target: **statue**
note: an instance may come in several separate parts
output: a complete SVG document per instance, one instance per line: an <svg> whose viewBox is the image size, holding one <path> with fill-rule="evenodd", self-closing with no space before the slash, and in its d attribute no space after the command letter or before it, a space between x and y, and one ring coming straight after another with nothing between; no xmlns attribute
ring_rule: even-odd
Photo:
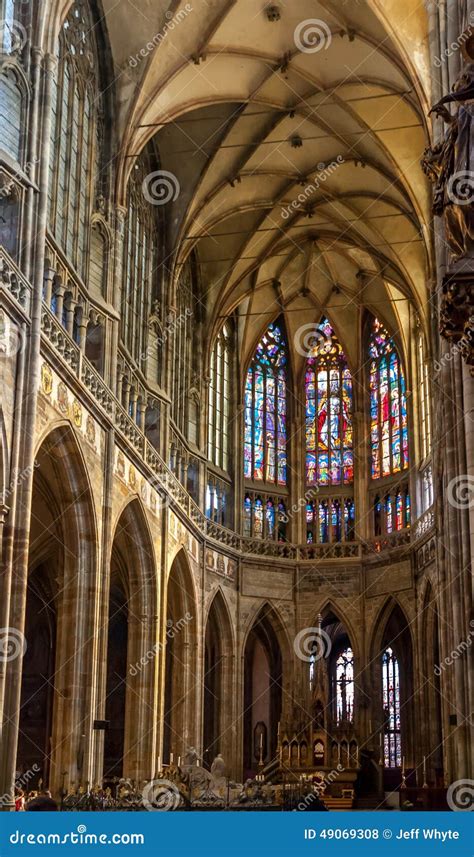
<svg viewBox="0 0 474 857"><path fill-rule="evenodd" d="M439 100L432 108L430 112L440 116L448 126L444 139L434 146L426 149L421 162L422 169L434 184L433 201L433 213L439 216L444 215L447 242L454 262L473 255L474 245L474 173L473 166L474 144L474 63L469 63L459 77L453 87L453 91ZM452 116L445 105L451 103L457 104L457 112Z"/></svg>
<svg viewBox="0 0 474 857"><path fill-rule="evenodd" d="M226 771L226 767L225 762L221 753L219 753L215 758L211 766L211 774L214 781L221 780L225 780Z"/></svg>
<svg viewBox="0 0 474 857"><path fill-rule="evenodd" d="M183 765L183 770L188 768L197 766L198 762L198 757L196 749L193 747L189 747L184 756Z"/></svg>
<svg viewBox="0 0 474 857"><path fill-rule="evenodd" d="M472 286L474 275L474 62L469 62L453 86L453 91L439 100L429 112L441 117L448 127L444 139L434 147L425 150L421 163L424 171L434 184L433 213L444 217L446 240L451 256L450 264L443 279L439 315L439 328L442 336L457 343L462 355L474 375L474 296ZM457 112L452 116L445 105L450 103L457 104Z"/></svg>

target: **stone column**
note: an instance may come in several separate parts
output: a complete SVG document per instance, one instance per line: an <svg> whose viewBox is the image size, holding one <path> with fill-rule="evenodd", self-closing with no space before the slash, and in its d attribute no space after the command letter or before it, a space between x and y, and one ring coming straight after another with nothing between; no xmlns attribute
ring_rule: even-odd
<svg viewBox="0 0 474 857"><path fill-rule="evenodd" d="M57 60L51 55L47 55L43 61L41 91L43 109L41 131L41 160L38 171L39 187L35 226L33 295L32 296L28 370L25 382L25 408L19 454L19 467L22 472L30 474L17 487L15 501L18 505L19 513L12 525L13 548L11 554L11 566L5 570L11 581L8 627L20 634L24 633L28 569L29 531L33 485L36 408L40 363L41 317L48 204L48 192L51 122L52 82ZM7 663L2 730L2 756L0 764L0 793L13 795L20 712L22 667L22 657L18 657Z"/></svg>

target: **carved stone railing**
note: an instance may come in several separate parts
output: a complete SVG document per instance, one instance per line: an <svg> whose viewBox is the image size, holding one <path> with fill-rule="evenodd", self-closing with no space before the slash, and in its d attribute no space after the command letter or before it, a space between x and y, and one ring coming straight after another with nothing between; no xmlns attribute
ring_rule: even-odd
<svg viewBox="0 0 474 857"><path fill-rule="evenodd" d="M84 385L89 391L93 397L106 412L109 416L113 416L114 412L114 398L109 388L101 376L83 355L82 364L81 379Z"/></svg>
<svg viewBox="0 0 474 857"><path fill-rule="evenodd" d="M256 538L249 538L241 537L241 553L250 554L256 556L273 557L277 557L285 559L298 559L298 546L284 542L278 542Z"/></svg>
<svg viewBox="0 0 474 857"><path fill-rule="evenodd" d="M430 506L415 522L412 529L412 541L416 541L424 536L434 529L435 524L434 507Z"/></svg>
<svg viewBox="0 0 474 857"><path fill-rule="evenodd" d="M44 305L43 306L41 317L41 329L43 334L75 374L78 374L81 361L81 352L79 347L65 330L51 311Z"/></svg>
<svg viewBox="0 0 474 857"><path fill-rule="evenodd" d="M227 546L240 551L242 550L242 537L233 531L207 518L206 519L206 535L211 538Z"/></svg>
<svg viewBox="0 0 474 857"><path fill-rule="evenodd" d="M143 459L145 452L145 437L134 421L119 403L115 400L115 426L130 443Z"/></svg>
<svg viewBox="0 0 474 857"><path fill-rule="evenodd" d="M362 554L366 556L371 555L379 554L384 551L388 551L402 547L406 545L410 545L411 539L411 530L407 528L389 534L385 534L366 541L362 543Z"/></svg>
<svg viewBox="0 0 474 857"><path fill-rule="evenodd" d="M361 558L361 543L357 542L336 542L332 543L325 543L299 546L299 559L304 560L343 559L356 558Z"/></svg>
<svg viewBox="0 0 474 857"><path fill-rule="evenodd" d="M32 288L3 247L0 247L0 287L5 289L14 299L26 315L30 316Z"/></svg>

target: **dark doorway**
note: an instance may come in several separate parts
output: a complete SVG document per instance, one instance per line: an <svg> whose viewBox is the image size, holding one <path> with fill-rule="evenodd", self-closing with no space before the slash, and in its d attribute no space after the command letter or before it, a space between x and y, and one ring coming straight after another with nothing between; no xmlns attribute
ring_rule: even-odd
<svg viewBox="0 0 474 857"><path fill-rule="evenodd" d="M268 764L276 756L277 744L278 724L280 720L282 703L282 657L276 634L266 611L262 610L251 631L246 644L244 666L244 779L254 775L258 770L260 756L264 764Z"/></svg>
<svg viewBox="0 0 474 857"><path fill-rule="evenodd" d="M109 613L107 667L106 718L110 723L105 733L104 754L104 779L123 776L123 759L124 755L127 663L128 635L128 618L127 599L121 587L113 584L110 591Z"/></svg>
<svg viewBox="0 0 474 857"><path fill-rule="evenodd" d="M17 769L19 776L29 773L28 784L29 789L37 787L41 779L45 787L49 780L54 692L54 680L56 645L56 614L46 571L43 567L39 567L32 574L28 583L26 607L25 633L26 649L23 660L21 702L17 762Z"/></svg>

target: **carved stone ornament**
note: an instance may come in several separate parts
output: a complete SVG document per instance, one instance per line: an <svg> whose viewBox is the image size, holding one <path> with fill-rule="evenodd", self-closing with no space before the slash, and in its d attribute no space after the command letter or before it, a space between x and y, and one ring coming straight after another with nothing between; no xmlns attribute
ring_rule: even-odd
<svg viewBox="0 0 474 857"><path fill-rule="evenodd" d="M454 85L451 93L445 96L433 106L430 112L440 116L447 126L444 138L434 146L426 149L421 162L422 169L433 183L433 214L444 217L446 239L452 262L468 257L474 259L474 171L473 166L474 146L474 64L470 63L463 71ZM445 104L456 104L456 112L451 114Z"/></svg>
<svg viewBox="0 0 474 857"><path fill-rule="evenodd" d="M446 241L451 259L443 283L439 325L441 334L459 344L459 350L469 366L474 366L473 340L474 336L474 298L473 294L474 272L474 63L469 62L455 83L452 92L439 100L429 112L441 117L447 126L444 138L434 146L425 150L421 164L424 171L434 184L433 195L433 213L444 218ZM446 104L454 104L457 112L450 114Z"/></svg>

